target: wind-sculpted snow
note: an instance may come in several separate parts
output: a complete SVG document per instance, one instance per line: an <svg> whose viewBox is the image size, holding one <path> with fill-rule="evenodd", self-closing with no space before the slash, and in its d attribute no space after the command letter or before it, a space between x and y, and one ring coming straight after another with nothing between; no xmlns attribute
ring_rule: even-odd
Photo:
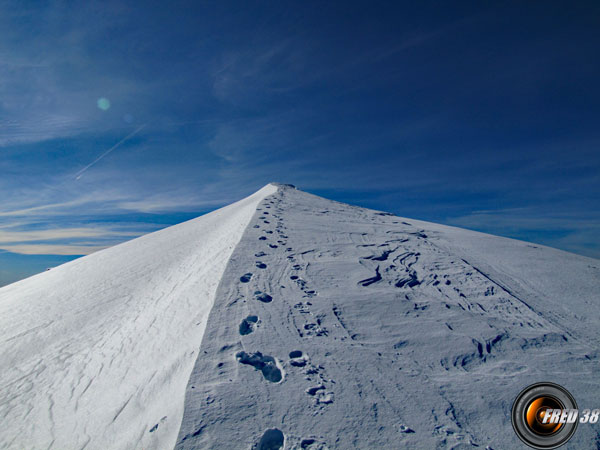
<svg viewBox="0 0 600 450"><path fill-rule="evenodd" d="M196 364L188 383L184 416L176 449L234 448L349 449L522 448L510 425L510 410L517 393L530 383L547 380L561 383L590 408L600 405L598 342L600 275L597 261L517 241L421 222L330 201L282 186L277 193L263 200L235 251L222 278ZM595 427L580 427L569 448L596 448ZM259 373L277 367L284 375L276 383ZM260 328L247 321L249 317L260 317Z"/></svg>
<svg viewBox="0 0 600 450"><path fill-rule="evenodd" d="M523 449L510 424L510 408L520 389L539 380L563 384L577 398L580 408L600 408L599 330L600 263L595 260L532 244L409 219L326 200L283 185L269 186L248 199L209 215L68 264L0 290L0 448L111 449L344 449ZM566 449L596 448L600 442L597 427L581 425Z"/></svg>
<svg viewBox="0 0 600 450"><path fill-rule="evenodd" d="M277 189L268 186L249 198L191 221L160 231L64 265L28 279L0 289L0 449L90 449L94 450L131 449L166 449L174 446L183 411L185 388L194 363L219 281L229 258L261 199Z"/></svg>

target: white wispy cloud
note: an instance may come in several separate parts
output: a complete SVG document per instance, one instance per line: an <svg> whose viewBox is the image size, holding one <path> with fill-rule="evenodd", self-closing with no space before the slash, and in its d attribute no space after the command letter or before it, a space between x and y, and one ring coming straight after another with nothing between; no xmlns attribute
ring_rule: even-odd
<svg viewBox="0 0 600 450"><path fill-rule="evenodd" d="M160 213L178 211L194 210L211 208L225 205L227 200L220 198L211 199L209 200L172 198L164 197L162 198L156 198L133 200L120 202L115 205L118 209L144 213Z"/></svg>
<svg viewBox="0 0 600 450"><path fill-rule="evenodd" d="M164 224L165 216L174 213L212 210L230 203L249 193L237 194L231 186L210 184L200 188L182 187L151 193L144 186L138 187L127 183L123 184L114 183L109 189L105 187L104 179L124 180L120 173L108 173L103 168L92 173L81 182L73 180L65 183L63 175L54 177L58 187L46 184L43 198L35 202L39 187L18 189L17 195L6 204L0 214L0 249L15 253L29 254L80 255L89 253L159 229L169 225L169 220ZM150 213L157 216L151 221L140 221L138 215ZM85 225L94 222L101 223L101 226Z"/></svg>
<svg viewBox="0 0 600 450"><path fill-rule="evenodd" d="M7 231L4 229L0 229L0 245L5 245L11 243L20 243L34 241L44 241L70 239L93 238L119 238L135 236L139 235L139 233L124 231L117 231L106 228L59 228L53 229L22 231Z"/></svg>
<svg viewBox="0 0 600 450"><path fill-rule="evenodd" d="M82 197L84 198L73 199L73 200L57 203L43 204L20 209L0 211L0 217L4 217L19 216L17 217L48 215L66 214L69 213L69 209L72 208L83 205L90 202L90 198Z"/></svg>
<svg viewBox="0 0 600 450"><path fill-rule="evenodd" d="M0 249L14 253L26 255L72 255L74 256L87 255L106 248L109 246L96 246L90 245L86 246L78 245L44 244L14 244L12 245L0 245Z"/></svg>

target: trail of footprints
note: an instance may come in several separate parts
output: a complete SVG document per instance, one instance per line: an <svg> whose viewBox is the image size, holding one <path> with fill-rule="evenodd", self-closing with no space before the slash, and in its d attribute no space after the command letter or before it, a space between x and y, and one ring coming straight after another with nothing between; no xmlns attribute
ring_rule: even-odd
<svg viewBox="0 0 600 450"><path fill-rule="evenodd" d="M360 258L358 262L373 272L372 276L357 282L361 286L368 289L383 282L405 291L407 301L412 298L411 291L416 288L434 288L446 296L448 309L456 307L473 312L488 312L483 304L466 300L476 298L489 298L493 309L499 315L517 318L530 317L524 326L536 327L540 325L533 313L525 310L518 300L511 298L489 279L484 293L476 295L472 290L470 281L477 269L471 268L466 261L450 261L446 256L441 254L431 262L431 255L438 250L431 247L424 232L413 228L408 222L401 223L412 228L402 231L388 230L389 239L380 244L364 242L364 234L358 237L363 241L357 247L368 249L370 253ZM281 194L274 200L269 200L262 209L258 207L260 224L255 224L253 228L261 231L258 239L265 248L254 254L257 273L249 272L240 276L240 283L251 286L255 276L268 269L267 257L273 250L284 253L291 267L289 278L301 299L294 304L290 313L300 339L309 339L328 336L328 331L322 324L324 318L312 312L313 301L319 295L302 276L306 271L308 264L297 260L292 248L287 246L286 228L281 217ZM291 370L300 370L308 384L304 391L312 401L315 414L335 401L334 389L335 381L327 378L324 366L313 363L308 355L300 350L291 350L288 356L287 364ZM239 364L250 366L261 373L265 380L272 383L283 383L285 378L284 364L276 358L258 351L252 352L239 351L234 355ZM462 429L450 407L443 416L432 410L433 418L444 417L434 429L444 444L473 443L472 437ZM446 369L459 366L467 370L474 361L484 360L505 338L500 336L483 343L474 342L477 347L473 354L459 355L454 359L440 362ZM280 429L267 429L254 448L261 450L282 448L286 438ZM245 336L258 331L262 325L258 314L250 314L239 323L239 335ZM300 441L300 449L327 449L326 444L318 439L310 437ZM270 293L251 289L253 299L265 305L275 301ZM414 314L417 315L428 309L429 305L415 303ZM334 307L334 314L345 329L341 312ZM424 267L425 277L420 277L417 271L418 267ZM415 433L412 429L403 425L403 433ZM429 257L422 262L422 251ZM452 331L452 326L447 323L447 327Z"/></svg>
<svg viewBox="0 0 600 450"><path fill-rule="evenodd" d="M280 215L282 208L277 203L270 199L261 211L259 218L263 223L254 225L255 230L263 228L258 240L265 245L265 250L255 253L255 265L258 270L266 270L268 265L262 260L271 250L284 251L291 268L290 280L301 295L301 300L295 303L291 313L293 322L300 338L309 339L328 336L328 330L322 325L323 318L311 312L312 302L318 294L301 275L306 272L308 264L298 262L292 248L286 246L287 242L286 228ZM422 231L409 231L402 232L389 231L390 238L382 244L362 244L361 247L377 247L370 255L360 258L359 263L374 271L373 276L357 282L360 286L367 287L383 282L388 282L398 288L412 289L423 283L450 286L449 280L420 280L414 267L421 254L402 247L403 243L416 240L420 245L427 237ZM315 414L335 401L333 387L336 381L326 378L324 366L313 363L308 355L300 350L292 350L289 354L288 364L292 370L301 370L308 385L304 391L312 400ZM263 354L259 351L252 353L241 351L236 354L236 359L240 364L252 366L256 370L261 372L265 380L274 383L283 383L285 375L281 362L272 356ZM262 450L283 448L285 438L279 429L267 429L254 448ZM241 336L249 335L259 329L261 322L258 316L251 314L242 320L239 326L239 332ZM327 449L325 442L311 437L300 441L300 449ZM272 295L256 290L253 295L255 300L267 304L273 301ZM250 272L240 276L240 283L251 283L254 275ZM404 426L403 433L415 433L412 429ZM265 210L273 208L277 215ZM271 220L276 221L273 230ZM277 239L272 239L276 232Z"/></svg>
<svg viewBox="0 0 600 450"><path fill-rule="evenodd" d="M387 231L387 238L382 242L370 243L366 233L356 234L356 247L365 250L357 261L371 272L371 276L357 281L358 285L367 289L376 289L385 284L399 289L405 300L414 302L414 307L407 313L416 317L430 313L435 305L423 300L428 295L416 295L419 291L440 293L435 298L442 298L441 308L465 310L472 314L491 315L520 326L540 330L548 327L526 304L465 261L447 254L433 245L425 233L406 222L385 222L389 224L404 225L405 229ZM268 270L269 254L275 252L285 255L291 270L288 274L294 296L299 298L290 309L290 315L300 339L317 339L328 336L329 332L323 325L324 317L313 312L313 302L318 301L318 293L302 276L306 273L308 265L301 256L297 258L293 248L287 246L287 230L281 217L282 209L282 193L258 207L260 223L253 226L259 234L258 241L263 248L254 254L256 271L240 275L240 283L247 285L254 301L260 302L261 308L278 301L270 293L251 289L263 270ZM261 373L265 380L272 383L281 383L285 381L284 365L296 373L301 373L306 381L305 394L310 398L316 414L335 401L335 381L327 378L325 368L311 360L310 356L301 350L292 349L285 364L274 357L258 351L252 352L239 351L234 355L239 364L250 366ZM431 411L434 422L434 431L443 446L477 446L474 437L463 427L451 402L446 398L443 405ZM441 366L446 370L470 370L492 358L499 346L516 345L507 334L500 334L473 340L473 351L440 360ZM253 448L262 450L283 448L286 438L281 430L273 428L267 429ZM560 345L568 339L565 335L553 332L519 343L523 348L547 345ZM258 332L263 325L258 314L252 312L239 323L239 335L245 336ZM326 444L319 439L310 437L299 441L301 449L327 449ZM343 309L333 305L333 314L352 340L356 339L343 319ZM416 432L403 424L400 431L407 434ZM453 331L453 323L444 323L449 330ZM376 216L370 219L382 224ZM318 214L325 215L330 211L324 210Z"/></svg>
<svg viewBox="0 0 600 450"><path fill-rule="evenodd" d="M308 355L299 350L292 350L289 354L288 364L294 369L303 371L304 377L312 385L305 390L317 409L321 409L334 402L334 393L327 387L336 382L327 379L324 375L324 368L319 365L312 364ZM305 269L302 265L296 263L293 253L286 257L292 265L293 274L289 279L294 282L302 294L302 298L307 300L295 304L293 308L306 318L299 324L294 321L298 333L301 338L306 338L329 335L327 330L321 326L321 319L314 316L310 310L312 304L309 300L317 295L317 292L309 287L307 282L296 274ZM277 203L271 199L264 207L256 210L262 213L259 217L263 225L271 225L269 218L276 219L275 230L263 228L262 235L257 238L266 245L268 251L284 247L283 251L290 253L294 250L290 247L286 247L288 237L285 233L286 228L279 214L271 214L267 209L274 207L278 213L283 212L278 203L281 199L277 198ZM280 383L284 381L285 375L281 362L272 356L263 354L259 351L248 353L244 351L238 351L235 356L238 363L251 366L262 373L264 379L272 383ZM283 432L276 428L266 430L254 448L258 450L283 449L285 439ZM239 335L245 336L257 331L262 324L258 315L250 314L239 323ZM300 440L300 448L308 450L327 450L327 445L322 441L313 437ZM254 300L267 304L272 302L273 298L270 294L256 289L253 293ZM253 255L257 258L255 265L257 269L264 270L269 267L261 258L269 255L264 251L259 251ZM255 273L247 272L240 277L240 283L247 284L252 282ZM271 242L270 238L276 233L278 238L275 242ZM259 230L262 225L256 224L252 227Z"/></svg>

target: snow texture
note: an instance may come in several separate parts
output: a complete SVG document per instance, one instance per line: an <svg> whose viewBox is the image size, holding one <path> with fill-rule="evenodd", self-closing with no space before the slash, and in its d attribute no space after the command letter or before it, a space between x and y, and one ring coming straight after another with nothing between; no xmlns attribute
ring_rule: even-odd
<svg viewBox="0 0 600 450"><path fill-rule="evenodd" d="M330 201L282 186L277 193L264 199L232 256L221 282L196 364L187 387L184 418L175 448L190 449L268 448L280 448L281 439L268 447L264 438L283 433L286 449L347 449L526 448L511 429L510 410L519 391L535 381L553 381L565 385L584 408L600 407L598 349L600 273L598 261L537 245L399 217ZM596 427L582 424L567 449L595 448L599 440ZM260 373L261 358L271 358L284 375L277 384ZM248 317L260 318L260 326L249 332L244 324ZM264 304L255 292L267 293L272 300ZM255 368L235 355L254 358Z"/></svg>
<svg viewBox="0 0 600 450"><path fill-rule="evenodd" d="M182 417L185 388L195 361L218 284L230 256L262 199L276 190L274 186L267 186L246 199L201 217L85 257L0 289L0 449L162 449L173 448Z"/></svg>
<svg viewBox="0 0 600 450"><path fill-rule="evenodd" d="M510 410L519 391L533 382L550 381L565 385L583 408L600 408L599 326L600 263L596 260L537 245L409 219L326 200L283 185L269 185L247 199L200 218L86 257L0 290L0 448L109 449L348 449L525 448L511 429ZM581 425L565 449L596 448L600 443L596 425Z"/></svg>

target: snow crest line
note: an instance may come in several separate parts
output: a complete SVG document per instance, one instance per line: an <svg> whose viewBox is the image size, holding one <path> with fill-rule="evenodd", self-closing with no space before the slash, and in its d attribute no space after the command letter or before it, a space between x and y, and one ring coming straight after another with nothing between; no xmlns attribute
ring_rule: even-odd
<svg viewBox="0 0 600 450"><path fill-rule="evenodd" d="M248 198L195 219L84 257L0 289L0 449L134 449L165 449L174 447L183 414L185 388L198 354L218 285L229 260L262 199L278 190L276 186L268 185Z"/></svg>

